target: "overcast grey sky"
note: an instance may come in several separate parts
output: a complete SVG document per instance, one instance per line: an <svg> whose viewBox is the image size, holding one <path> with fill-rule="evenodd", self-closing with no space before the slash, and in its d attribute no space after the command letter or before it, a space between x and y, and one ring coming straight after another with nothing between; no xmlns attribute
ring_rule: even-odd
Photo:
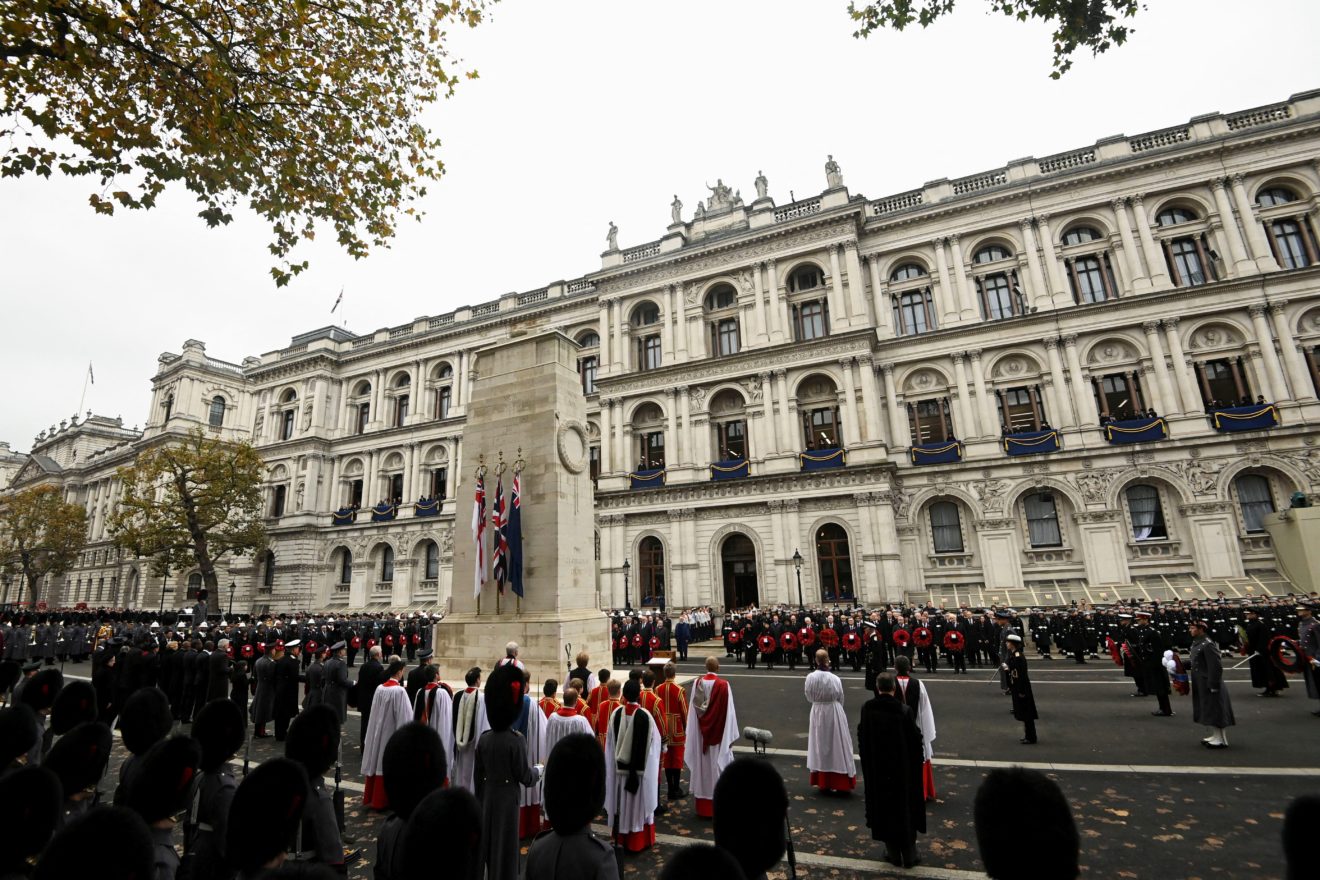
<svg viewBox="0 0 1320 880"><path fill-rule="evenodd" d="M235 361L287 345L290 335L344 319L359 334L599 269L608 220L617 222L621 247L657 239L665 230L674 193L692 210L718 176L749 198L759 168L780 204L822 191L826 153L835 155L851 193L873 198L1002 165L1011 158L1048 155L1118 133L1131 134L1180 123L1200 113L1246 109L1320 86L1320 4L1312 0L1151 0L1130 43L1095 60L1083 55L1061 81L1051 80L1048 28L988 15L985 0L961 0L956 16L931 28L854 40L844 0L672 0L666 3L503 1L480 29L460 36L463 59L481 75L430 113L449 172L425 200L426 219L405 225L392 247L357 263L339 254L329 240L305 251L313 267L284 290L272 286L265 224L244 212L226 229L208 230L180 186L152 212L93 216L86 181L0 180L0 310L5 328L0 356L8 398L0 411L0 439L25 452L39 430L75 412L90 359L97 375L85 407L134 425L145 418L156 355L197 337L214 357ZM341 285L346 293L339 317L328 313Z"/></svg>

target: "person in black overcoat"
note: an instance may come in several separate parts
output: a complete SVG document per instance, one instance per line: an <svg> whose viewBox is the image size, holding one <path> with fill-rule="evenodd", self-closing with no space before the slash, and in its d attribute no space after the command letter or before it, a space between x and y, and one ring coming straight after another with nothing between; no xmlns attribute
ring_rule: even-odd
<svg viewBox="0 0 1320 880"><path fill-rule="evenodd" d="M296 641L285 645L285 650L274 662L273 688L274 692L273 717L275 730L275 738L277 742L285 742L290 722L299 713L299 688L300 676L299 647Z"/></svg>
<svg viewBox="0 0 1320 880"><path fill-rule="evenodd" d="M877 696L862 706L858 737L864 783L866 821L873 838L885 844L885 859L892 864L910 868L920 862L916 847L916 834L927 830L922 778L923 758L922 737L911 710L895 696L896 682L892 673L884 672L876 677Z"/></svg>
<svg viewBox="0 0 1320 880"><path fill-rule="evenodd" d="M1003 666L1012 700L1013 717L1024 724L1024 737L1019 741L1023 744L1034 744L1038 741L1035 725L1038 716L1028 672L1026 659L1022 649L1022 637L1016 634L1010 634L1006 639L1008 654Z"/></svg>

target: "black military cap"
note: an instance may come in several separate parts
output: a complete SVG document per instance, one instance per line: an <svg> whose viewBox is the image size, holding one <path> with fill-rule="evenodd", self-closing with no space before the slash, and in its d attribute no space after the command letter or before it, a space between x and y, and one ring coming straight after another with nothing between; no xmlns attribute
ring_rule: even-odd
<svg viewBox="0 0 1320 880"><path fill-rule="evenodd" d="M201 757L201 750L197 742L187 735L178 735L157 743L143 756L129 787L126 804L138 813L149 824L170 818L186 808L193 781L196 777Z"/></svg>
<svg viewBox="0 0 1320 880"><path fill-rule="evenodd" d="M199 744L201 751L200 769L207 772L215 771L244 745L246 733L246 720L240 707L230 699L220 698L207 703L197 714L192 725L192 736Z"/></svg>
<svg viewBox="0 0 1320 880"><path fill-rule="evenodd" d="M154 848L150 832L143 820L131 810L115 807L97 807L59 831L45 850L32 875L33 880L67 880L74 877L95 877L99 880L149 880L154 876Z"/></svg>
<svg viewBox="0 0 1320 880"><path fill-rule="evenodd" d="M272 758L256 767L240 784L231 803L226 840L226 851L230 856L230 867L244 873L251 873L261 868L285 851L301 819L310 794L306 772L300 764L285 758Z"/></svg>
<svg viewBox="0 0 1320 880"><path fill-rule="evenodd" d="M142 755L156 743L168 735L173 725L173 719L168 699L164 692L157 687L138 689L127 698L120 714L120 730L125 748L134 755Z"/></svg>
<svg viewBox="0 0 1320 880"><path fill-rule="evenodd" d="M303 711L294 719L289 728L285 748L285 757L301 764L312 779L321 776L334 764L339 747L340 727L338 715L330 705L318 704Z"/></svg>
<svg viewBox="0 0 1320 880"><path fill-rule="evenodd" d="M46 767L33 766L21 768L0 778L0 873L22 876L26 873L25 859L40 853L58 826L61 816L63 795L60 782L56 774Z"/></svg>
<svg viewBox="0 0 1320 880"><path fill-rule="evenodd" d="M88 682L75 679L62 688L54 703L51 714L51 728L55 735L65 735L78 724L95 721L98 716L97 696L94 687Z"/></svg>
<svg viewBox="0 0 1320 880"><path fill-rule="evenodd" d="M51 709L63 685L63 674L52 666L37 672L23 687L20 694L20 700L38 713Z"/></svg>
<svg viewBox="0 0 1320 880"><path fill-rule="evenodd" d="M511 664L498 667L491 673L484 687L485 705L488 722L492 730L499 731L506 730L512 726L521 709L522 697L526 692L522 670Z"/></svg>
<svg viewBox="0 0 1320 880"><path fill-rule="evenodd" d="M413 721L397 729L387 743L382 760L382 772L385 789L390 808L403 819L407 819L420 801L433 791L442 788L448 772L446 755L439 734L428 725Z"/></svg>
<svg viewBox="0 0 1320 880"><path fill-rule="evenodd" d="M596 736L579 732L564 737L552 749L546 765L544 793L545 809L554 830L562 835L575 833L587 825L601 810L605 797L605 782L603 754Z"/></svg>
<svg viewBox="0 0 1320 880"><path fill-rule="evenodd" d="M59 777L66 801L82 791L98 784L105 773L113 743L113 736L108 725L97 722L79 724L56 742L45 759L44 765Z"/></svg>

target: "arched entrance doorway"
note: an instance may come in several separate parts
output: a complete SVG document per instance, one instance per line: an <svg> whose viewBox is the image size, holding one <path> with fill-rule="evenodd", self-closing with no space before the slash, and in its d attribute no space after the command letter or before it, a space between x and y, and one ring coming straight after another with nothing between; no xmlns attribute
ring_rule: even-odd
<svg viewBox="0 0 1320 880"><path fill-rule="evenodd" d="M821 598L822 603L851 603L855 600L848 537L843 528L836 523L826 523L817 530L816 547L819 566Z"/></svg>
<svg viewBox="0 0 1320 880"><path fill-rule="evenodd" d="M721 547L721 557L723 576L724 603L727 609L742 608L759 604L755 546L745 534L735 533L725 539Z"/></svg>

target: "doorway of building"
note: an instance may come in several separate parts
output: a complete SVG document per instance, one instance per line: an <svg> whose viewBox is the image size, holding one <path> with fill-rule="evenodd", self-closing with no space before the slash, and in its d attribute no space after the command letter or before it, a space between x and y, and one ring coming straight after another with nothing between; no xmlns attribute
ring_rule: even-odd
<svg viewBox="0 0 1320 880"><path fill-rule="evenodd" d="M758 587L755 548L751 540L744 534L734 533L725 539L721 547L721 556L723 575L724 603L727 609L743 608L754 605L759 605L759 591Z"/></svg>

